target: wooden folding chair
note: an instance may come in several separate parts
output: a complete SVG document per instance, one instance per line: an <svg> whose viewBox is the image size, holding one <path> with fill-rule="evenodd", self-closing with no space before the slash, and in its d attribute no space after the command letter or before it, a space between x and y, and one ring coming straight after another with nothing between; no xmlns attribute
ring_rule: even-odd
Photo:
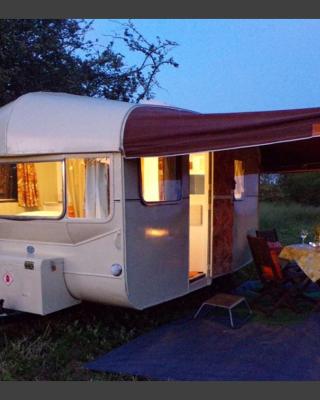
<svg viewBox="0 0 320 400"><path fill-rule="evenodd" d="M277 252L279 255L282 249L282 246L279 240L278 234L276 230L277 229L271 229L269 230L256 230L256 235L258 238L262 238L266 240L269 248Z"/></svg>
<svg viewBox="0 0 320 400"><path fill-rule="evenodd" d="M247 238L256 269L263 286L259 294L254 302L256 305L259 300L269 297L269 303L271 304L271 308L267 310L260 308L260 310L266 314L271 315L280 307L286 307L297 313L300 311L297 308L297 299L302 298L313 301L303 293L308 283L305 276L300 274L289 274L281 268L281 265L277 253L269 248L266 239L259 237L255 237L248 235Z"/></svg>
<svg viewBox="0 0 320 400"><path fill-rule="evenodd" d="M268 230L256 230L256 235L258 238L262 238L266 240L268 245L269 249L275 252L276 252L278 256L280 254L283 247L280 241L279 242L279 237L276 229L275 228ZM289 270L294 273L297 274L300 272L302 272L299 266L293 261L286 261L284 265L282 267L283 271L285 270ZM282 260L281 263L284 263L284 260Z"/></svg>
<svg viewBox="0 0 320 400"><path fill-rule="evenodd" d="M256 235L258 238L262 238L268 241L269 242L279 242L279 240L277 232L275 228L274 228L270 230L256 230Z"/></svg>

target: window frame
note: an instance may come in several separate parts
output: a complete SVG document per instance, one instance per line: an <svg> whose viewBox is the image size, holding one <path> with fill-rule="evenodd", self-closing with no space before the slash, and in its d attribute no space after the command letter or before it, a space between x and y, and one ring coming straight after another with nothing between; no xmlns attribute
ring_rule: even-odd
<svg viewBox="0 0 320 400"><path fill-rule="evenodd" d="M62 170L62 196L63 200L62 205L62 210L61 214L57 217L42 216L10 215L4 215L0 214L0 219L8 220L27 221L41 220L50 221L59 221L65 218L66 210L66 196L65 191L66 187L65 182L65 160L60 158L48 158L42 157L37 160L31 157L23 158L19 160L15 159L4 159L0 161L0 164L5 164L12 163L10 164L31 163L40 163L61 162ZM11 203L14 202L18 202L18 198L14 200L6 201ZM3 198L0 203L5 202Z"/></svg>
<svg viewBox="0 0 320 400"><path fill-rule="evenodd" d="M93 153L83 154L76 153L78 154L69 154L64 156L65 164L67 159L74 159L81 158L86 159L107 158L110 160L109 169L109 201L110 209L109 214L106 218L68 217L67 212L65 213L64 220L68 223L72 223L83 224L89 223L102 224L107 223L113 219L114 215L114 162L113 153ZM65 171L65 206L67 211L67 185L66 168Z"/></svg>
<svg viewBox="0 0 320 400"><path fill-rule="evenodd" d="M102 224L107 223L113 219L114 215L114 155L111 151L110 153L83 153L40 155L35 157L27 155L19 158L15 157L4 157L0 160L0 164L16 163L27 163L50 162L62 162L63 169L62 180L63 213L58 218L56 217L32 216L34 217L26 216L12 216L0 215L0 220L35 221L39 221L41 220L54 223L59 221L63 221L67 223L72 223L83 224L89 223ZM93 218L73 218L67 217L67 190L66 167L66 160L72 158L103 158L105 157L110 159L109 170L109 179L110 211L108 217L103 219Z"/></svg>
<svg viewBox="0 0 320 400"><path fill-rule="evenodd" d="M161 156L153 156L159 158L161 157L166 158L172 157L176 158L178 163L177 165L180 176L179 181L180 179L181 186L180 197L176 200L169 200L149 201L145 200L143 195L142 170L142 158L148 158L146 157L140 157L139 160L138 166L139 192L139 196L141 201L143 205L148 206L152 206L169 205L181 203L181 202L183 198L183 183L182 156L178 155L172 156L163 156L159 155Z"/></svg>

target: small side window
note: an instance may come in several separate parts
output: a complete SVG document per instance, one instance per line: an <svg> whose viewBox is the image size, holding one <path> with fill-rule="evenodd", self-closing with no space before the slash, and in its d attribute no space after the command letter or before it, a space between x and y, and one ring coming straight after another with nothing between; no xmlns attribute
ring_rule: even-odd
<svg viewBox="0 0 320 400"><path fill-rule="evenodd" d="M172 202L181 200L182 194L181 167L181 157L146 157L141 159L141 176L142 180L141 184L142 190L142 196L144 201L149 203L162 202Z"/></svg>
<svg viewBox="0 0 320 400"><path fill-rule="evenodd" d="M234 178L235 182L234 197L235 200L243 200L244 198L245 191L244 182L244 172L245 174L243 161L239 160L235 160L234 163Z"/></svg>
<svg viewBox="0 0 320 400"><path fill-rule="evenodd" d="M110 160L107 156L106 158L88 158L66 159L67 203L67 216L70 218L82 218L105 219L109 216L110 212Z"/></svg>

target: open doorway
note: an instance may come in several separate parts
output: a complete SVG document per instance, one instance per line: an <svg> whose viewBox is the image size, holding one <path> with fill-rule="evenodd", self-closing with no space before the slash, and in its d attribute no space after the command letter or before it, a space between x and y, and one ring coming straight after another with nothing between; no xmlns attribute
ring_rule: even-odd
<svg viewBox="0 0 320 400"><path fill-rule="evenodd" d="M209 268L209 255L210 225L210 182L211 170L210 172L211 158L210 153L200 153L190 154L189 159L190 196L189 229L189 281L193 282L206 276Z"/></svg>

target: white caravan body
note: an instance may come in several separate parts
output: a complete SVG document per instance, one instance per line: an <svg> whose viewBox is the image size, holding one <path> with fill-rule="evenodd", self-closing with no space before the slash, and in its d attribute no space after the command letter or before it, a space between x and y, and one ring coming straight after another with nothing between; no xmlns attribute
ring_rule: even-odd
<svg viewBox="0 0 320 400"><path fill-rule="evenodd" d="M234 271L251 261L245 238L247 231L257 228L258 176L256 165L244 176L246 187L245 197L234 206L234 198L229 186L216 193L213 188L220 176L217 172L214 152L201 153L202 160L192 159L194 171L194 193L190 191L190 154L178 155L181 190L180 197L157 204L142 197L141 172L141 159L137 157L125 158L123 147L124 128L128 117L133 110L142 106L128 103L66 94L41 92L27 94L0 109L0 166L16 169L20 166L34 164L37 175L37 184L43 198L48 197L41 205L29 207L21 205L18 194L0 200L0 297L7 308L44 315L84 301L89 301L141 309L178 297L210 284L213 278ZM108 211L101 215L77 215L70 211L69 197L68 168L72 169L74 160L90 160L108 163ZM215 214L220 203L232 216L232 221L222 234L225 240L231 235L236 236L227 250L233 254L229 270L217 257L220 253L217 235L219 229ZM54 198L49 196L54 185L61 185L61 190ZM84 187L85 199L81 207L86 207L91 193ZM203 239L197 248L192 249L199 234ZM192 256L196 265L193 275L189 264ZM53 174L50 180L43 167ZM145 160L145 174L149 171Z"/></svg>

